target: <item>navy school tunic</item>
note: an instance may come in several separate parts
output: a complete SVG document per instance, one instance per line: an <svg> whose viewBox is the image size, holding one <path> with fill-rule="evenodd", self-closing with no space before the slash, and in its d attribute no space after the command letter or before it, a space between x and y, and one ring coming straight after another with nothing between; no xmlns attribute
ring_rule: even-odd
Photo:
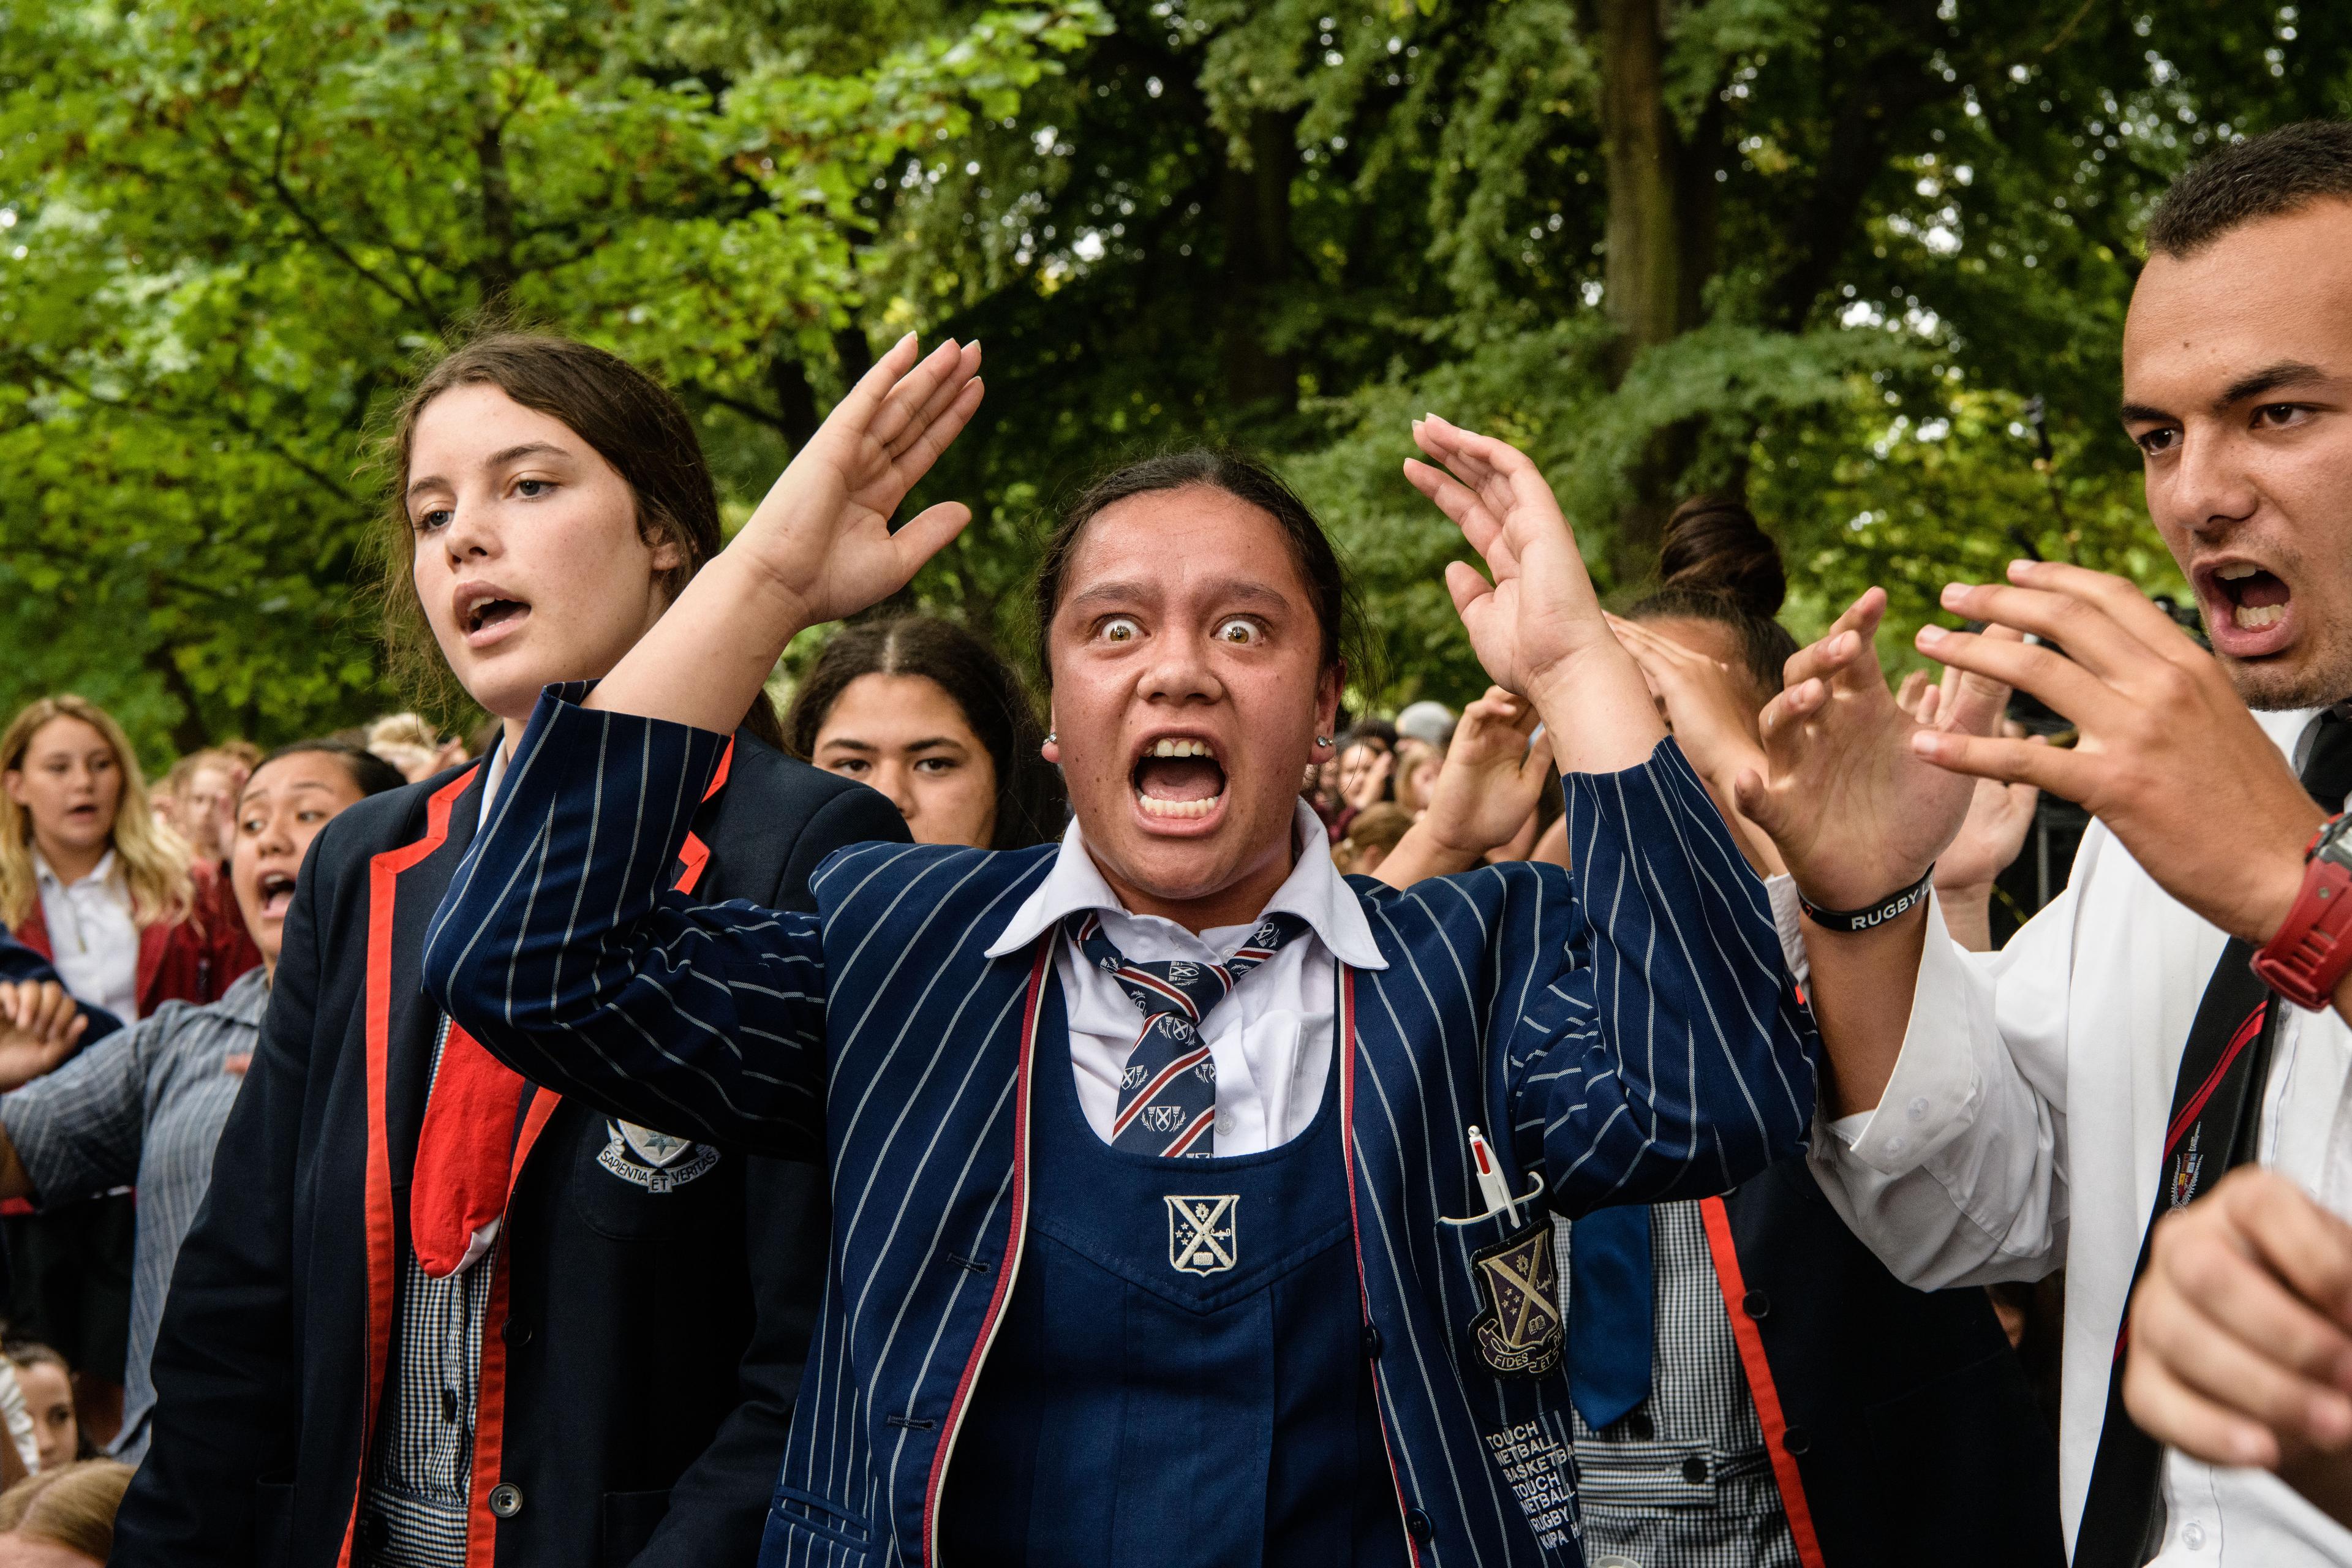
<svg viewBox="0 0 2352 1568"><path fill-rule="evenodd" d="M1262 1152L1213 1159L1164 1159L1113 1149L1087 1123L1076 1097L1059 986L1048 984L1038 1048L1029 1249L955 1456L941 1511L944 1559L953 1563L1153 1568L1173 1563L1228 1568L1401 1568L1409 1560L1403 1521L1383 1449L1353 1251L1335 1065L1314 1120L1297 1138Z"/></svg>

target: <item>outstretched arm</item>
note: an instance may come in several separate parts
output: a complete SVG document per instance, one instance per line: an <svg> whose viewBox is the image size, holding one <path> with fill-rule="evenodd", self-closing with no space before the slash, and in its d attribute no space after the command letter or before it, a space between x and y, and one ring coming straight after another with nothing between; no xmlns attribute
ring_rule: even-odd
<svg viewBox="0 0 2352 1568"><path fill-rule="evenodd" d="M1560 1212L1718 1192L1801 1148L1814 1109L1810 1031L1793 1000L1764 890L1682 752L1673 744L1640 668L1608 626L1565 520L1534 463L1507 445L1430 417L1414 427L1421 448L1444 468L1409 462L1407 477L1453 519L1492 571L1492 582L1461 563L1448 567L1448 585L1483 664L1496 683L1532 700L1544 721L1563 776L1576 898L1559 898L1557 872L1537 872L1535 885L1555 896L1530 898L1494 939L1495 951L1528 955L1528 988L1510 998L1519 1016L1496 1022L1507 1046L1519 1152L1545 1161Z"/></svg>
<svg viewBox="0 0 2352 1568"><path fill-rule="evenodd" d="M586 707L662 719L724 734L735 729L799 630L863 610L903 587L920 565L961 531L971 514L958 502L933 506L892 531L890 516L975 412L982 397L979 345L946 342L921 360L911 332L876 363L791 463L735 540L692 579L675 604L600 684Z"/></svg>

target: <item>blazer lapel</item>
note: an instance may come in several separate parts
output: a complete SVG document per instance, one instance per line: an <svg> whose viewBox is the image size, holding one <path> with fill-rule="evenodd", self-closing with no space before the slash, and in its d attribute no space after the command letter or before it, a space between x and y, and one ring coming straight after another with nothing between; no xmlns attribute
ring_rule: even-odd
<svg viewBox="0 0 2352 1568"><path fill-rule="evenodd" d="M485 770L478 765L430 796L418 837L409 846L377 859L379 905L372 909L372 924L388 920L388 950L378 963L371 952L370 992L383 986L382 1000L372 994L369 1005L385 1008L384 1129L394 1185L405 1189L411 1174L429 1083L433 1049L442 1016L421 986L421 957L428 926L478 826Z"/></svg>

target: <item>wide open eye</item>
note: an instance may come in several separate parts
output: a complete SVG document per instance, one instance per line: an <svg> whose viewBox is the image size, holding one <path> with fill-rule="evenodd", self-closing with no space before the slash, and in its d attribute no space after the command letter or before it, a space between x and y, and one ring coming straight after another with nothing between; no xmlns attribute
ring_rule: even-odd
<svg viewBox="0 0 2352 1568"><path fill-rule="evenodd" d="M1139 625L1129 616L1111 616L1101 624L1097 635L1103 640L1116 646L1126 646L1139 639L1142 634Z"/></svg>
<svg viewBox="0 0 2352 1568"><path fill-rule="evenodd" d="M1263 638L1263 628L1255 621L1244 616L1233 616L1221 623L1216 629L1215 636L1218 641L1236 646L1254 646Z"/></svg>

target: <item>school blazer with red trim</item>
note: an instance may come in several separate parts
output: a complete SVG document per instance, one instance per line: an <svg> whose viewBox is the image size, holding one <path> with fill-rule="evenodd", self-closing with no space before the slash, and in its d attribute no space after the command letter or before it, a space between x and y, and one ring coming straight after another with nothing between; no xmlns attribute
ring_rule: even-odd
<svg viewBox="0 0 2352 1568"><path fill-rule="evenodd" d="M694 908L661 890L660 877L724 737L576 706L576 689L552 689L534 716L489 828L459 871L427 944L426 983L481 1042L530 1074L666 1131L826 1157L835 1214L826 1298L760 1562L764 1565L908 1563L936 1560L937 1503L957 1431L1022 1258L1030 1086L1034 1072L1072 1070L1064 1040L1041 1038L1038 1019L1059 1012L1049 944L992 961L984 951L1050 866L1054 852L866 847L838 854L814 878L815 916L736 905ZM1559 1212L1718 1192L1801 1148L1812 1114L1816 1040L1788 982L1766 899L1689 765L1668 741L1641 767L1566 781L1575 869L1510 864L1395 890L1353 882L1388 969L1341 972L1342 1049L1334 1052L1370 1365L1410 1547L1420 1563L1575 1565L1565 1377L1535 1345L1479 1334L1501 1287L1478 1258L1522 1239L1505 1218L1448 1225L1484 1213L1464 1135L1471 1122L1496 1131L1524 1191L1539 1173Z"/></svg>
<svg viewBox="0 0 2352 1568"><path fill-rule="evenodd" d="M158 1395L152 1449L119 1513L112 1563L146 1568L329 1568L345 1554L370 1428L379 1407L368 1372L389 1342L391 1283L439 1015L417 978L426 925L479 820L479 773L461 770L354 805L322 829L303 866L263 1037L221 1142L209 1196L179 1258L152 1363ZM520 1509L494 1521L498 1568L568 1568L622 1563L688 1568L748 1560L757 1546L801 1373L824 1257L823 1175L811 1165L722 1152L705 1173L660 1194L599 1164L613 1132L593 1107L563 1100L530 1149L501 1237L508 1312L487 1323L480 1426L501 1422L498 1477L476 1479L477 1521L488 1479L516 1486ZM794 762L739 733L722 790L685 812L708 856L696 897L750 897L807 908L810 871L843 844L905 840L903 819L880 794ZM381 1026L382 1146L372 1148L370 1014ZM383 1214L370 1214L372 1162L381 1153L388 1194ZM487 1367L502 1365L505 1396L494 1402Z"/></svg>

